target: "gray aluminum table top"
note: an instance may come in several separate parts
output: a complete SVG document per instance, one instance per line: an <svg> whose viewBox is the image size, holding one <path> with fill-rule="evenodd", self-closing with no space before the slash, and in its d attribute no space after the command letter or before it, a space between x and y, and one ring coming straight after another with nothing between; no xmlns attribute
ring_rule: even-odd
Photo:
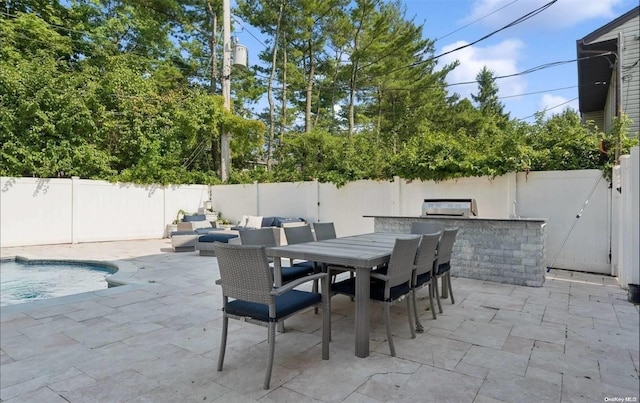
<svg viewBox="0 0 640 403"><path fill-rule="evenodd" d="M413 234L407 234L376 232L313 242L267 248L267 255L271 257L288 258L307 260L323 263L359 267L371 268L389 261L390 255L397 238L410 238L418 236Z"/></svg>

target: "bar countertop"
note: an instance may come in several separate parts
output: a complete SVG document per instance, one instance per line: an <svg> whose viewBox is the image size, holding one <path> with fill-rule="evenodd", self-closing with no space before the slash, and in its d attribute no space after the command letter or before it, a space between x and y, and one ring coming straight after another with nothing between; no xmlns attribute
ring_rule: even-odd
<svg viewBox="0 0 640 403"><path fill-rule="evenodd" d="M484 221L510 221L537 222L546 222L549 220L545 218L517 217L498 218L490 217L474 217L452 216L407 216L374 215L365 215L362 217L369 218L379 218L402 219L434 219L457 220Z"/></svg>

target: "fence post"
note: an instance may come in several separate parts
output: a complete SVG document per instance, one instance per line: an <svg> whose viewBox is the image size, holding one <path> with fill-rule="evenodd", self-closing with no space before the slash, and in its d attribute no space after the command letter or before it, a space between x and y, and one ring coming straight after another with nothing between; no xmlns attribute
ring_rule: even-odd
<svg viewBox="0 0 640 403"><path fill-rule="evenodd" d="M77 244L78 242L77 226L79 221L78 218L78 199L78 189L80 177L76 176L71 176L71 218L72 222L71 229L71 240L72 244Z"/></svg>
<svg viewBox="0 0 640 403"><path fill-rule="evenodd" d="M253 182L253 186L255 194L255 215L260 215L260 209L261 205L260 200L260 190L259 183L257 180Z"/></svg>
<svg viewBox="0 0 640 403"><path fill-rule="evenodd" d="M320 184L317 178L312 182L314 182L315 198L314 196L313 201L315 204L315 208L312 208L315 212L314 222L320 222L320 213L321 209L320 200Z"/></svg>
<svg viewBox="0 0 640 403"><path fill-rule="evenodd" d="M391 215L395 215L398 216L402 215L401 207L402 203L402 189L401 178L398 176L394 176L394 179L391 185L392 192L391 196L392 206L392 210Z"/></svg>

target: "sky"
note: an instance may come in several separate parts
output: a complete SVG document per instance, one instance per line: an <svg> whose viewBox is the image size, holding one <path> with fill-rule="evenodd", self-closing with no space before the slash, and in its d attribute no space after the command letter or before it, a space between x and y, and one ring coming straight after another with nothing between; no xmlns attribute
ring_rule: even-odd
<svg viewBox="0 0 640 403"><path fill-rule="evenodd" d="M511 118L533 122L535 112L545 111L546 118L570 108L578 112L578 100L576 50L576 41L605 25L638 5L637 0L558 0L547 8L526 21L498 32L486 39L464 48L438 58L438 67L457 61L461 64L447 76L448 90L470 99L470 94L477 94L477 84L461 85L450 85L457 83L474 81L479 71L486 65L496 77L514 74L549 63L568 62L554 67L544 68L532 73L496 80L500 99ZM423 37L435 41L436 55L467 45L548 4L553 0L401 0L406 9L406 17L413 20L416 25L423 25ZM256 56L263 48L258 30L239 20L232 35L237 36L240 43L249 48L249 65L260 63Z"/></svg>

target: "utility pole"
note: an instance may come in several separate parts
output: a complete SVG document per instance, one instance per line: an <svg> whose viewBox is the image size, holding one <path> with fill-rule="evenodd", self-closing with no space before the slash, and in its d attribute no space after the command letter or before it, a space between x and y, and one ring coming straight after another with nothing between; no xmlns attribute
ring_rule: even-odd
<svg viewBox="0 0 640 403"><path fill-rule="evenodd" d="M222 93L224 100L224 106L226 110L231 111L231 83L230 79L231 69L231 55L232 47L230 37L230 0L223 0L223 58L222 81ZM223 127L221 138L221 156L220 173L222 182L226 182L229 178L229 172L231 164L230 135Z"/></svg>

